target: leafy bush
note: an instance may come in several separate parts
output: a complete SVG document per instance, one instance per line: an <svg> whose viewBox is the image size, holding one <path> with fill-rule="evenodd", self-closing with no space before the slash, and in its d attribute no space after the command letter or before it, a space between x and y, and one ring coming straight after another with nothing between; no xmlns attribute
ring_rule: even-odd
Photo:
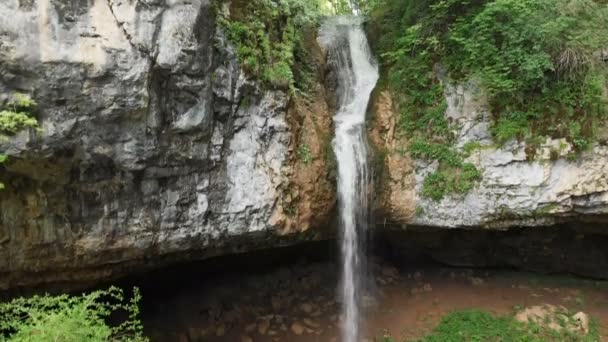
<svg viewBox="0 0 608 342"><path fill-rule="evenodd" d="M37 121L32 115L32 111L36 109L37 103L28 96L20 93L15 93L4 110L0 111L0 135L7 136L13 135L24 129L31 128L36 128L38 125Z"/></svg>
<svg viewBox="0 0 608 342"><path fill-rule="evenodd" d="M294 68L300 68L307 69L308 60L298 60L302 65L295 65L295 55L307 56L302 45L303 34L308 29L315 26L323 8L321 0L243 0L234 2L230 15L226 16L222 11L218 10L218 23L223 28L232 44L236 47L238 56L244 70L252 76L265 82L272 87L285 88L294 87Z"/></svg>
<svg viewBox="0 0 608 342"><path fill-rule="evenodd" d="M371 10L372 21L371 32L382 37L376 47L380 54L390 88L399 95L402 127L413 129L431 139L450 140L449 132L439 118L434 118L438 129L428 128L430 112L440 110L443 99L442 84L437 75L444 74L454 80L476 79L488 94L490 105L495 118L492 131L497 141L502 142L515 138L531 143L538 140L535 136L546 135L558 138L565 137L579 150L589 147L594 138L594 128L608 117L607 85L608 75L606 64L600 57L600 51L608 46L608 6L602 0L378 0Z"/></svg>
<svg viewBox="0 0 608 342"><path fill-rule="evenodd" d="M464 162L464 155L458 152L453 148L444 144L429 142L419 137L413 139L409 147L410 154L416 158L435 160L439 162L438 169L426 177L423 183L422 195L437 201L442 199L449 194L465 194L469 192L482 177L481 172L472 164ZM465 153L475 146L465 146Z"/></svg>
<svg viewBox="0 0 608 342"><path fill-rule="evenodd" d="M29 298L19 298L7 303L0 304L0 341L29 342L51 342L60 341L64 342L103 341L143 342L148 340L143 336L143 327L139 319L139 303L142 297L136 287L130 300L126 300L123 291L113 286L105 291L97 291L79 296L62 295L58 296L36 296ZM107 322L112 314L122 314L126 316L123 322L116 326L110 326Z"/></svg>
<svg viewBox="0 0 608 342"><path fill-rule="evenodd" d="M20 131L29 128L38 128L38 121L32 116L32 111L36 109L37 103L28 96L20 93L15 93L12 97L5 109L0 111L0 139L4 139L8 136L14 135ZM0 153L0 165L6 162L8 159L7 155ZM0 190L4 189L4 184L0 182Z"/></svg>

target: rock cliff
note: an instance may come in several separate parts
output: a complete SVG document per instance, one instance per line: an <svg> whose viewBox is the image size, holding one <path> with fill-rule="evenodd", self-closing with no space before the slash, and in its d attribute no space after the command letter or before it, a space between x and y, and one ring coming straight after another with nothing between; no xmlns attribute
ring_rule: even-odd
<svg viewBox="0 0 608 342"><path fill-rule="evenodd" d="M10 160L1 176L8 189L0 193L0 289L45 282L84 281L110 277L130 271L132 267L151 266L170 261L279 245L294 240L314 238L317 233L303 234L311 228L326 225L333 207L335 193L319 142L328 140L331 124L321 85L317 84L318 100L303 106L301 100L292 100L286 91L263 87L242 72L234 50L215 23L213 4L208 0L92 0L12 0L0 2L0 105L14 92L26 93L38 102L41 133L23 132L2 144ZM309 141L311 157L304 163L297 158L295 148L299 141ZM315 116L303 113L314 108Z"/></svg>
<svg viewBox="0 0 608 342"><path fill-rule="evenodd" d="M548 139L537 148L531 149L522 142L513 140L501 146L494 142L489 130L491 115L481 90L469 83L462 85L447 85L445 93L448 106L445 114L452 126L456 137L456 148L462 151L465 145L476 146L466 160L476 166L482 173L482 181L466 195L451 195L437 202L422 196L423 179L437 168L437 163L423 160L412 160L402 153L407 150L407 137L396 132L390 92L382 92L377 98L373 113L371 140L382 155L380 169L385 180L383 189L380 193L379 209L391 224L447 228L482 228L502 230L519 226L549 226L572 221L606 222L608 213L608 144L603 138L589 150L573 158L567 158L573 147L564 139Z"/></svg>
<svg viewBox="0 0 608 342"><path fill-rule="evenodd" d="M331 151L332 75L313 36L307 46L317 64L316 79L307 99L281 89L270 89L242 72L235 50L216 23L213 4L208 0L6 0L0 2L0 108L15 91L27 94L39 103L40 132L29 131L0 142L9 159L0 175L7 188L0 193L0 289L45 283L84 282L112 278L132 271L173 262L321 238L332 232L335 204L334 160ZM552 225L566 220L604 222L608 214L608 148L605 141L572 162L564 157L570 146L564 141L547 140L530 161L529 152L517 141L495 147L488 132L489 115L481 95L469 86L447 87L448 115L455 127L459 148L474 140L481 146L468 157L483 173L483 180L468 195L435 202L421 197L422 179L437 166L399 153L407 144L407 138L396 133L390 93L378 93L371 111L370 140L376 151L378 224L382 227L424 226L505 229L515 226Z"/></svg>

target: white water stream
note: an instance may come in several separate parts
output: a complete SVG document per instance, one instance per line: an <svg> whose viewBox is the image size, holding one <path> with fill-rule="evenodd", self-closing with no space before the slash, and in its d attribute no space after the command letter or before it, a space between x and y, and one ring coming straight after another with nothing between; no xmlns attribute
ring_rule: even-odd
<svg viewBox="0 0 608 342"><path fill-rule="evenodd" d="M371 191L371 174L368 168L368 152L366 139L365 116L370 97L378 79L378 68L370 52L369 46L359 18L338 17L329 20L321 27L319 42L328 50L329 62L333 64L337 77L337 89L338 109L334 117L335 135L332 145L338 164L338 192L340 207L342 256L343 266L341 279L343 312L342 341L347 342L357 342L359 338L359 303L362 278L366 272L364 265L363 243L368 220L368 198Z"/></svg>

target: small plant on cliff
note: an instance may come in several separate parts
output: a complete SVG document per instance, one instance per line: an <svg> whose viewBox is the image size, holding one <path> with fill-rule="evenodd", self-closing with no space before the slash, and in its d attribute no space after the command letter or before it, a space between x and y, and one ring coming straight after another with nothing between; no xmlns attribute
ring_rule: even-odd
<svg viewBox="0 0 608 342"><path fill-rule="evenodd" d="M0 111L0 135L7 136L13 135L24 129L31 128L36 128L38 124L36 119L32 117L32 111L36 109L37 103L28 96L20 93L15 93L4 110Z"/></svg>
<svg viewBox="0 0 608 342"><path fill-rule="evenodd" d="M456 151L454 148L440 143L433 143L418 137L413 139L409 147L410 154L416 158L434 160L438 161L438 167L436 171L430 174L424 179L422 191L422 195L437 201L442 199L449 194L465 194L472 190L476 183L482 179L482 173L472 164L464 161L467 149L464 154Z"/></svg>
<svg viewBox="0 0 608 342"><path fill-rule="evenodd" d="M309 166L313 159L313 157L312 152L310 148L307 144L304 144L299 146L296 152L296 154L299 160L305 164Z"/></svg>
<svg viewBox="0 0 608 342"><path fill-rule="evenodd" d="M0 111L0 139L5 139L6 137L14 135L20 131L25 129L38 127L38 121L32 116L32 112L37 108L37 103L28 96L20 93L14 93L6 108ZM0 153L0 165L6 162L8 158L5 154ZM4 189L4 184L0 182L0 190Z"/></svg>
<svg viewBox="0 0 608 342"><path fill-rule="evenodd" d="M141 297L138 288L134 289L132 298L126 299L122 290L114 287L104 291L97 291L79 296L62 295L58 296L36 296L29 298L19 298L7 303L0 304L0 341L29 342L80 342L84 341L97 342L115 341L130 342L144 342L148 340L143 336L143 327L139 319L139 304ZM125 316L121 324L114 326L109 325L108 321L111 315Z"/></svg>

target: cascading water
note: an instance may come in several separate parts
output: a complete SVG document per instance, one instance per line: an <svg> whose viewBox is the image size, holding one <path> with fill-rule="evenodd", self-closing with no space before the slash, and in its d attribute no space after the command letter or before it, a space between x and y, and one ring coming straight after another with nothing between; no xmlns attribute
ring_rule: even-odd
<svg viewBox="0 0 608 342"><path fill-rule="evenodd" d="M361 287L361 277L364 273L363 244L368 218L368 200L371 183L371 175L368 169L368 154L366 141L365 116L371 93L375 86L379 76L377 66L370 52L369 46L359 18L338 17L331 19L323 25L320 32L319 41L328 51L328 55L337 75L338 87L337 91L338 105L337 112L334 117L335 129L335 137L332 143L338 164L338 193L340 206L342 255L343 266L342 275L342 292L343 314L342 338L344 342L356 342L359 338L359 300Z"/></svg>

